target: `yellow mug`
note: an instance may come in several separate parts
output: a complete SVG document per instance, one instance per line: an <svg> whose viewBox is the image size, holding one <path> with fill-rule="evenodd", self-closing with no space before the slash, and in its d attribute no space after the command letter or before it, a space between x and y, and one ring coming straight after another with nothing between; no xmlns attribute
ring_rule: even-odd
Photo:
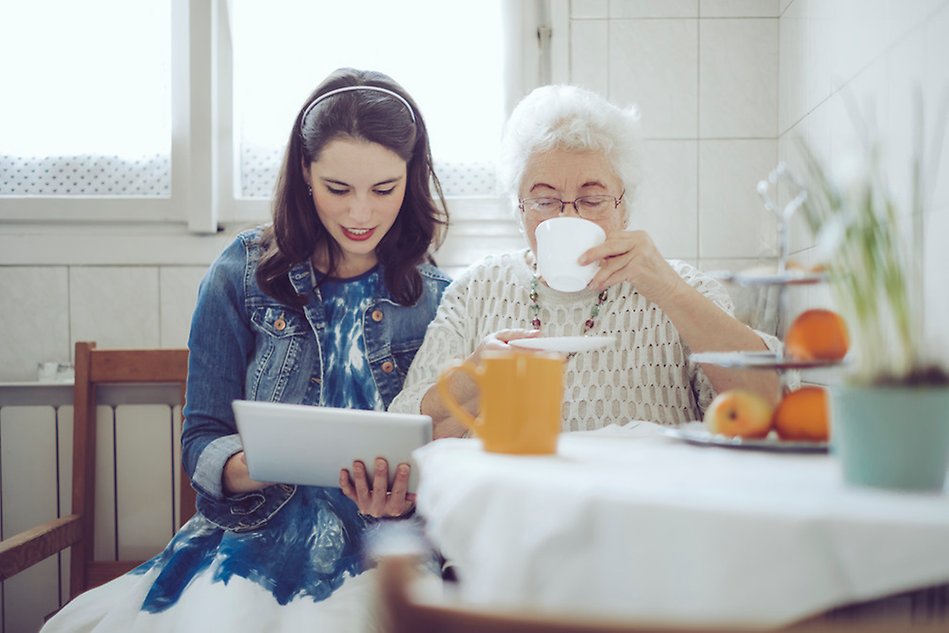
<svg viewBox="0 0 949 633"><path fill-rule="evenodd" d="M561 407L563 399L564 356L554 353L489 350L482 353L478 367L467 361L450 366L438 377L437 388L447 408L481 440L486 451L516 454L555 454L561 426ZM479 386L480 414L475 418L455 400L448 388L449 382L457 371L466 374Z"/></svg>

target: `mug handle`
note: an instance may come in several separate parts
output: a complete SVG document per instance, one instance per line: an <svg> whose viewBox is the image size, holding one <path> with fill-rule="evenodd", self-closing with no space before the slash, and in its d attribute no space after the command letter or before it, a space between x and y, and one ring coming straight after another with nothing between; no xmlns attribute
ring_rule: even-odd
<svg viewBox="0 0 949 633"><path fill-rule="evenodd" d="M474 382L480 386L479 376L476 370L472 368L470 364L466 362L460 362L445 369L438 379L436 385L439 393L445 405L453 415L461 421L467 428L476 433L476 428L479 424L479 418L475 418L462 407L453 396L450 391L448 385L451 378L456 372L462 372L468 375Z"/></svg>

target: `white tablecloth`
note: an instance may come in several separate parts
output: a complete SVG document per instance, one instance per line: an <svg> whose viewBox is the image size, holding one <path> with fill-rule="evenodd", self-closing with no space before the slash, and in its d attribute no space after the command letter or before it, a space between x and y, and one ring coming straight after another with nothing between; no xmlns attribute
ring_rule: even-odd
<svg viewBox="0 0 949 633"><path fill-rule="evenodd" d="M845 604L949 581L949 495L899 493L844 486L836 460L826 454L794 454L695 446L664 436L654 424L645 423L561 436L557 456L533 457L485 453L478 440L441 439L415 452L421 479L417 503L431 539L458 568L462 597L470 602L686 623L781 625Z"/></svg>

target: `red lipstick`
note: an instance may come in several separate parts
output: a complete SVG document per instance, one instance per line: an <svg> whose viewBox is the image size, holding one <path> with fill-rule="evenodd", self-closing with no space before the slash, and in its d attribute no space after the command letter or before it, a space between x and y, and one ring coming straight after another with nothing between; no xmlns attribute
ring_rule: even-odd
<svg viewBox="0 0 949 633"><path fill-rule="evenodd" d="M375 227L364 229L350 229L346 227L341 227L343 234L349 239L353 241L364 241L371 238L375 231Z"/></svg>

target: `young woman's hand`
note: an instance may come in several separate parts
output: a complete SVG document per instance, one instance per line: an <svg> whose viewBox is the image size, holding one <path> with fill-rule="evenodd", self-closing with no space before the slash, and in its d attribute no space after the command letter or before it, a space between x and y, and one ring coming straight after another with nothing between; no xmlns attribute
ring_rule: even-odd
<svg viewBox="0 0 949 633"><path fill-rule="evenodd" d="M225 463L222 479L223 488L226 495L230 495L248 493L265 488L272 484L264 482L259 482L250 478L245 458L244 452L241 451L231 456Z"/></svg>
<svg viewBox="0 0 949 633"><path fill-rule="evenodd" d="M357 505L360 514L378 518L397 517L407 514L414 506L415 494L407 492L410 469L408 464L402 463L397 466L391 490L388 486L388 462L383 458L376 458L373 473L368 473L365 465L359 460L353 462L352 474L346 469L341 469L339 481L342 492Z"/></svg>

